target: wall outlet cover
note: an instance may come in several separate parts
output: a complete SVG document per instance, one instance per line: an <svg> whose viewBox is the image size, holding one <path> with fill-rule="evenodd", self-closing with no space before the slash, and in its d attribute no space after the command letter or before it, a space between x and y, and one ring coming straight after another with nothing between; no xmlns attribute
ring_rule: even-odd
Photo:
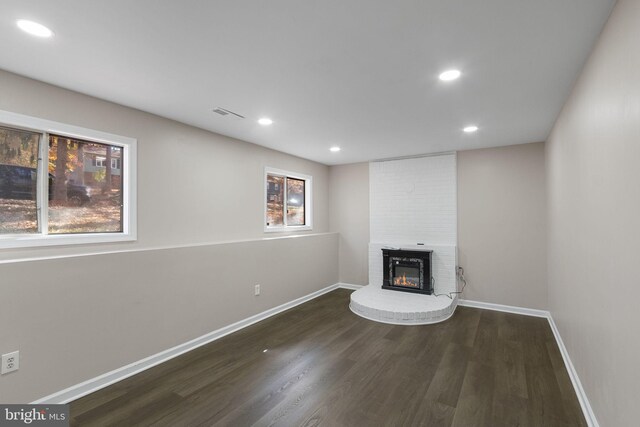
<svg viewBox="0 0 640 427"><path fill-rule="evenodd" d="M14 352L5 354L1 356L0 374L5 374L19 369L19 350Z"/></svg>

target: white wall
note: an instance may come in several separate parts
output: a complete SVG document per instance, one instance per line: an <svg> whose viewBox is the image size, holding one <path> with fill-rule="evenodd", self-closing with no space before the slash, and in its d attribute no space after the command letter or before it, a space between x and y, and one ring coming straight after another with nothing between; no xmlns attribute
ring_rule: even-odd
<svg viewBox="0 0 640 427"><path fill-rule="evenodd" d="M456 154L441 155L370 163L370 233L369 256L369 279L372 284L382 284L382 246L413 248L433 249L433 276L435 280L434 288L436 293L452 292L457 289L455 277L456 255ZM421 242L425 246L417 246Z"/></svg>
<svg viewBox="0 0 640 427"><path fill-rule="evenodd" d="M640 248L640 0L619 0L610 17L546 144L549 237L548 248L549 306L571 358L601 426L635 426L640 418L638 399L640 392L640 311L637 306L640 296L638 265Z"/></svg>
<svg viewBox="0 0 640 427"><path fill-rule="evenodd" d="M32 80L0 70L0 109L132 137L138 138L138 242L45 248L0 249L0 354L20 349L21 370L0 377L0 403L28 402L174 346L231 323L338 282L338 238L329 231L329 167ZM264 166L299 172L313 177L314 230L300 238L263 240ZM262 284L262 296L253 296L253 285ZM220 242L246 240L237 244Z"/></svg>
<svg viewBox="0 0 640 427"><path fill-rule="evenodd" d="M544 142L503 147L458 152L458 263L464 267L469 286L465 290L464 299L547 310L546 204Z"/></svg>

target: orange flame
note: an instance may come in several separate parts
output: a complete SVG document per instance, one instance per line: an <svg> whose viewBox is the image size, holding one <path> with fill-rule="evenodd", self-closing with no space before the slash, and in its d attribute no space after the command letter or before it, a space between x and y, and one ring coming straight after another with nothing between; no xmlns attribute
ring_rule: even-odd
<svg viewBox="0 0 640 427"><path fill-rule="evenodd" d="M394 285L399 286L418 287L420 286L416 283L411 281L412 280L407 280L406 275L404 272L402 277L396 277L392 280L394 280Z"/></svg>

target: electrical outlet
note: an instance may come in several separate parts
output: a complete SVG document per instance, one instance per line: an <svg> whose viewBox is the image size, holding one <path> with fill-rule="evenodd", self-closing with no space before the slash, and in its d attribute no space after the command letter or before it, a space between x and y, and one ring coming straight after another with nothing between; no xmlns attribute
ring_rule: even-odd
<svg viewBox="0 0 640 427"><path fill-rule="evenodd" d="M254 291L254 295L256 296L260 295L261 291L261 286L262 285L258 284L256 286L255 284Z"/></svg>
<svg viewBox="0 0 640 427"><path fill-rule="evenodd" d="M0 374L5 374L19 369L19 350L11 353L5 354L1 356L1 365Z"/></svg>

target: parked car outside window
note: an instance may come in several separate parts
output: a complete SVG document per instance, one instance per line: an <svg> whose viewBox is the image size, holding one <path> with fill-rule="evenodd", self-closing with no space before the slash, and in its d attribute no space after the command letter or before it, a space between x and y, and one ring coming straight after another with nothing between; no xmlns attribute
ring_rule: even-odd
<svg viewBox="0 0 640 427"><path fill-rule="evenodd" d="M21 166L0 164L0 198L9 199L19 199L36 200L36 183L37 172L35 168ZM83 205L91 200L90 193L90 189L86 186L68 182L66 183L67 193L67 200L70 205L77 206ZM49 200L53 198L54 191L57 184L54 175L49 173Z"/></svg>

